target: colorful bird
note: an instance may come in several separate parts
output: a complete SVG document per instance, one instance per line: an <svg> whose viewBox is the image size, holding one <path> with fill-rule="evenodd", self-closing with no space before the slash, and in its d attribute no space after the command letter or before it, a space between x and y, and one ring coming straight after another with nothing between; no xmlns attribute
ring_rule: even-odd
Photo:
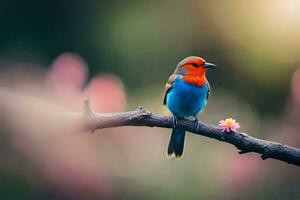
<svg viewBox="0 0 300 200"><path fill-rule="evenodd" d="M210 87L206 77L207 68L213 67L217 66L216 65L206 62L202 57L191 56L184 59L178 64L176 69L173 74L169 78L167 84L166 82L163 104L166 105L173 115L173 128L167 152L169 158L180 158L183 154L185 138L185 130L176 128L177 120L182 118L187 117L193 116L197 122L197 130L198 128L198 123L197 114L205 108L206 106L210 90Z"/></svg>

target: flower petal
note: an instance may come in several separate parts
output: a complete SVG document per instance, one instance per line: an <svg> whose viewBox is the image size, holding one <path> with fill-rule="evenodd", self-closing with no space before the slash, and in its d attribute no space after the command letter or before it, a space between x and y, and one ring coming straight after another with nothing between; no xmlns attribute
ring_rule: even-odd
<svg viewBox="0 0 300 200"><path fill-rule="evenodd" d="M236 130L240 128L240 127L239 123L234 119L232 118L228 118L224 120L220 120L218 125L220 129L224 132L229 132L227 133L234 131L238 131Z"/></svg>

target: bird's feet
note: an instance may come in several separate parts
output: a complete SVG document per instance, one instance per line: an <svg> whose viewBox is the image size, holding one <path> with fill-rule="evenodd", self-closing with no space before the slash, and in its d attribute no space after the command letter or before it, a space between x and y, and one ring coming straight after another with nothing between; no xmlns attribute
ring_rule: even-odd
<svg viewBox="0 0 300 200"><path fill-rule="evenodd" d="M178 122L178 118L177 117L173 115L173 128L175 129L177 125Z"/></svg>
<svg viewBox="0 0 300 200"><path fill-rule="evenodd" d="M196 124L196 131L197 133L200 126L199 120L198 120L196 116L194 116L195 118L195 120L194 120Z"/></svg>

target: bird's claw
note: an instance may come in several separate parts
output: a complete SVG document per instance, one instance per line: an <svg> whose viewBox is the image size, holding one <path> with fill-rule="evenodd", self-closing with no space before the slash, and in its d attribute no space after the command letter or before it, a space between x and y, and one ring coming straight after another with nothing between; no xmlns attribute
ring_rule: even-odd
<svg viewBox="0 0 300 200"><path fill-rule="evenodd" d="M199 121L195 115L195 120L194 120L196 124L196 132L198 132L200 125Z"/></svg>
<svg viewBox="0 0 300 200"><path fill-rule="evenodd" d="M177 117L173 116L173 128L175 129L177 125L178 120Z"/></svg>

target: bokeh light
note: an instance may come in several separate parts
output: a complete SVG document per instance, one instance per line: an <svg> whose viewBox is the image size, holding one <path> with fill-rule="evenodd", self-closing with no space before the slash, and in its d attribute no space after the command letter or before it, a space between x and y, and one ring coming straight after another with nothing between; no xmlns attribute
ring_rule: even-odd
<svg viewBox="0 0 300 200"><path fill-rule="evenodd" d="M135 109L140 105L155 113L169 115L169 111L162 105L164 85L180 60L189 55L201 56L218 66L207 74L212 89L207 108L199 117L201 121L216 125L222 119L233 117L241 124L241 131L256 137L300 147L299 131L300 107L300 60L298 54L300 50L300 21L299 2L295 0L239 1L178 0L148 1L63 1L57 0L36 2L30 1L17 2L12 0L3 2L0 8L0 109L0 199L197 199L299 199L300 174L298 167L274 160L262 161L257 154L239 155L234 147L224 143L187 133L185 155L181 161L169 161L165 156L171 130L143 127L127 127L98 130L93 133L80 131L79 115L84 99L90 99L92 110L103 113L118 112Z"/></svg>

